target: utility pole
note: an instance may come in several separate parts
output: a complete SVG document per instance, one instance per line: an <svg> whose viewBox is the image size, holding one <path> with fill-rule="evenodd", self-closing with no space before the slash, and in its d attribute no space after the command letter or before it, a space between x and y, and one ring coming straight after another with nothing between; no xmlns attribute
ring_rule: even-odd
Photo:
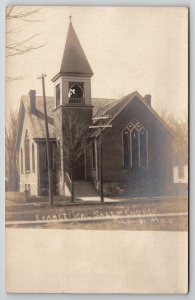
<svg viewBox="0 0 195 300"><path fill-rule="evenodd" d="M102 134L103 128L111 128L112 126L111 124L107 125L105 125L103 124L103 120L112 118L108 115L103 115L100 117L95 117L91 119L94 120L101 120L100 125L95 125L89 126L89 128L96 129L100 129L100 198L102 203L104 203L103 185L103 149L102 138Z"/></svg>
<svg viewBox="0 0 195 300"><path fill-rule="evenodd" d="M49 201L50 205L53 205L53 184L52 167L51 151L51 147L49 139L48 119L47 112L46 100L45 91L45 80L44 80L47 75L46 74L42 74L38 79L41 79L42 81L43 98L44 114L45 127L46 137L46 142L47 158L48 174L49 192Z"/></svg>

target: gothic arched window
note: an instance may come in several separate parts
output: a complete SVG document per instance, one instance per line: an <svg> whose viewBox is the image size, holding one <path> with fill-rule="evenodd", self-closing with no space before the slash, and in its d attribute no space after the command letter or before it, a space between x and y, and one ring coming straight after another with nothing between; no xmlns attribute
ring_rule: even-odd
<svg viewBox="0 0 195 300"><path fill-rule="evenodd" d="M24 145L25 161L25 171L30 171L30 144L28 132L26 130Z"/></svg>
<svg viewBox="0 0 195 300"><path fill-rule="evenodd" d="M23 150L21 147L20 156L20 161L21 169L21 173L23 173Z"/></svg>
<svg viewBox="0 0 195 300"><path fill-rule="evenodd" d="M130 123L123 131L123 162L124 168L128 168L129 167L133 168L144 167L142 168L147 167L148 163L148 136L147 131L142 125L142 124L135 119L133 119Z"/></svg>
<svg viewBox="0 0 195 300"><path fill-rule="evenodd" d="M35 169L35 155L34 146L34 142L32 145L32 170L34 173Z"/></svg>
<svg viewBox="0 0 195 300"><path fill-rule="evenodd" d="M145 128L142 128L139 134L140 134L140 164L142 167L146 167L147 165L147 130L146 132Z"/></svg>
<svg viewBox="0 0 195 300"><path fill-rule="evenodd" d="M131 166L134 167L139 167L139 133L137 129L135 128L130 132L131 138L130 145L132 153L132 159Z"/></svg>
<svg viewBox="0 0 195 300"><path fill-rule="evenodd" d="M130 130L127 129L123 130L123 147L124 163L124 167L127 168L128 168L129 159L130 159L129 143L129 131Z"/></svg>

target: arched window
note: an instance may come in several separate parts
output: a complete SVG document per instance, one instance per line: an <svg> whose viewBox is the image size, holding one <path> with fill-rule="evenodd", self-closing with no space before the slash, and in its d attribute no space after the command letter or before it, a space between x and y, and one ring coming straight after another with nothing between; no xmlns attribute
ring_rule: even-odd
<svg viewBox="0 0 195 300"><path fill-rule="evenodd" d="M30 171L30 145L28 132L26 130L24 145L25 161L25 171Z"/></svg>
<svg viewBox="0 0 195 300"><path fill-rule="evenodd" d="M58 84L55 89L56 91L56 96L55 94L56 98L56 106L57 108L60 104L60 84Z"/></svg>
<svg viewBox="0 0 195 300"><path fill-rule="evenodd" d="M129 159L130 159L129 143L129 131L130 130L126 129L124 130L123 131L123 148L124 164L124 168L128 168Z"/></svg>
<svg viewBox="0 0 195 300"><path fill-rule="evenodd" d="M32 170L34 173L35 169L35 156L34 147L34 143L32 143Z"/></svg>
<svg viewBox="0 0 195 300"><path fill-rule="evenodd" d="M130 133L131 137L130 146L132 150L132 159L131 166L135 168L138 167L139 167L139 134L136 128L134 128Z"/></svg>
<svg viewBox="0 0 195 300"><path fill-rule="evenodd" d="M145 128L142 128L140 132L140 164L142 167L146 167L147 165L147 130L146 132Z"/></svg>
<svg viewBox="0 0 195 300"><path fill-rule="evenodd" d="M142 124L135 119L133 119L130 123L123 131L123 162L124 168L132 167L131 168L147 167L148 163L148 136L147 131L142 125Z"/></svg>
<svg viewBox="0 0 195 300"><path fill-rule="evenodd" d="M84 99L84 83L80 82L74 83L76 82L69 82L69 88L68 95L70 104L71 103L78 103L82 102L82 99Z"/></svg>
<svg viewBox="0 0 195 300"><path fill-rule="evenodd" d="M20 156L20 163L21 167L20 170L21 168L21 173L23 173L23 150L21 147Z"/></svg>

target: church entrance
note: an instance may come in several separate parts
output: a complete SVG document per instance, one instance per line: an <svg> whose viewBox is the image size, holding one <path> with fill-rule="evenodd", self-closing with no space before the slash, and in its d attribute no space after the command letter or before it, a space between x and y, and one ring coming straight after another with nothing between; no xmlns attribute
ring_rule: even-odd
<svg viewBox="0 0 195 300"><path fill-rule="evenodd" d="M82 155L77 161L76 163L75 161L75 165L73 171L73 179L76 180L85 180L85 166L84 155Z"/></svg>

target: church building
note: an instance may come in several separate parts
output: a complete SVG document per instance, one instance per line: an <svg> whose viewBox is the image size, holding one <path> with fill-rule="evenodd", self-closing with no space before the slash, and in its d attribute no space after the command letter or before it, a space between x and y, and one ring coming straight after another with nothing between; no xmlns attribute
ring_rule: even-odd
<svg viewBox="0 0 195 300"><path fill-rule="evenodd" d="M165 192L167 187L172 184L172 134L168 127L152 107L150 95L141 96L136 90L119 99L103 99L91 98L91 80L93 72L71 22L70 21L63 57L59 71L52 79L54 87L54 97L46 97L50 143L51 147L54 195L65 195L68 183L72 178L75 185L75 191L77 197L87 194L93 196L100 192L101 160L100 138L102 142L102 170L104 186L104 194L109 195L138 195L142 193L161 194ZM43 102L43 96L36 96L36 91L32 89L27 96L22 96L19 111L19 122L16 147L19 160L19 188L21 192L28 190L31 195L46 195L48 191L48 176L46 142ZM97 128L102 124L110 126ZM91 125L95 127L90 129Z"/></svg>

